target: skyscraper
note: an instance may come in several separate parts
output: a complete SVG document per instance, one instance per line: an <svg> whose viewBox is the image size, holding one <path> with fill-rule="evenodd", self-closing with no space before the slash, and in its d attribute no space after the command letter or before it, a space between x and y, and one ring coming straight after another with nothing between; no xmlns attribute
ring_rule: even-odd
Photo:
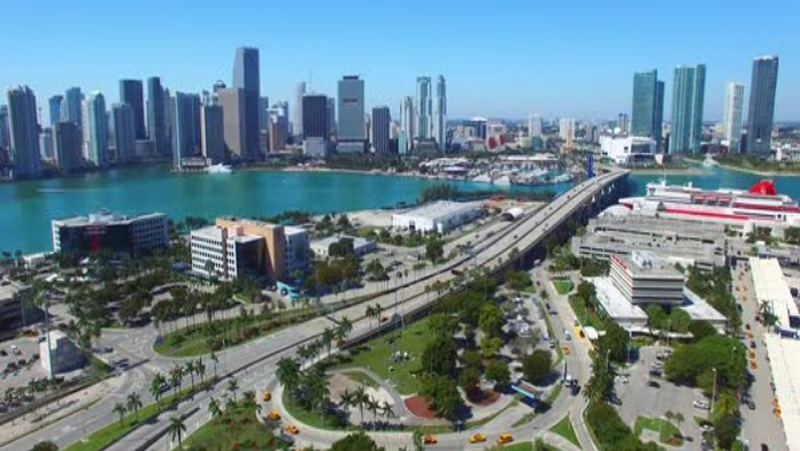
<svg viewBox="0 0 800 451"><path fill-rule="evenodd" d="M10 134L9 130L8 109L7 105L0 105L0 161L3 161L3 158L8 155L3 153L8 150L10 146Z"/></svg>
<svg viewBox="0 0 800 451"><path fill-rule="evenodd" d="M244 147L246 142L246 131L244 122L245 110L245 95L243 89L233 88L221 88L216 91L219 104L223 110L223 135L227 151L236 159L242 159L247 155Z"/></svg>
<svg viewBox="0 0 800 451"><path fill-rule="evenodd" d="M684 152L696 153L700 151L702 132L705 78L705 65L700 64L695 67L677 67L674 74L673 97L671 131L669 153Z"/></svg>
<svg viewBox="0 0 800 451"><path fill-rule="evenodd" d="M302 138L304 136L303 131L303 98L306 93L306 82L298 82L295 89L295 102L292 119L292 133L294 136Z"/></svg>
<svg viewBox="0 0 800 451"><path fill-rule="evenodd" d="M169 147L167 143L166 117L164 96L164 92L159 77L150 77L147 81L148 90L147 111L147 125L148 137L153 142L153 146L157 154L165 157L169 151Z"/></svg>
<svg viewBox="0 0 800 451"><path fill-rule="evenodd" d="M191 95L176 91L173 97L173 114L174 122L172 134L173 144L173 169L180 170L182 166L183 159L194 155L195 150L194 143L194 117L193 108L195 104L194 100Z"/></svg>
<svg viewBox="0 0 800 451"><path fill-rule="evenodd" d="M64 97L61 95L55 95L49 98L49 113L50 125L53 126L61 121L61 109Z"/></svg>
<svg viewBox="0 0 800 451"><path fill-rule="evenodd" d="M338 83L338 110L337 151L342 153L349 152L364 152L365 144L367 139L364 100L365 90L364 81L357 76L344 76Z"/></svg>
<svg viewBox="0 0 800 451"><path fill-rule="evenodd" d="M416 104L416 125L414 138L417 140L425 140L431 138L431 112L432 108L431 93L431 77L417 77Z"/></svg>
<svg viewBox="0 0 800 451"><path fill-rule="evenodd" d="M389 106L379 106L372 109L372 119L371 123L372 129L372 146L375 154L388 154L390 151L390 132L391 116Z"/></svg>
<svg viewBox="0 0 800 451"><path fill-rule="evenodd" d="M135 154L136 130L136 112L134 107L127 103L115 104L112 108L112 121L114 129L114 140L116 152L116 159L117 163L125 163L130 161Z"/></svg>
<svg viewBox="0 0 800 451"><path fill-rule="evenodd" d="M303 126L304 138L321 138L327 141L329 137L327 110L327 97L323 95L305 95L303 98Z"/></svg>
<svg viewBox="0 0 800 451"><path fill-rule="evenodd" d="M72 122L67 121L63 121L56 124L53 129L53 138L55 162L62 173L68 174L74 172L82 166L81 145L82 138L80 130L78 126Z"/></svg>
<svg viewBox="0 0 800 451"><path fill-rule="evenodd" d="M108 163L108 123L104 96L101 92L95 91L88 96L84 102L84 125L83 129L84 139L84 152L86 160L99 168L107 167Z"/></svg>
<svg viewBox="0 0 800 451"><path fill-rule="evenodd" d="M79 87L74 87L66 90L60 114L60 119L64 121L69 121L74 123L81 129L83 125L82 111L83 109L82 105L84 97Z"/></svg>
<svg viewBox="0 0 800 451"><path fill-rule="evenodd" d="M632 116L631 123L631 132L632 136L649 137L655 139L658 148L661 144L663 113L663 82L659 81L656 69L651 71L636 73L634 75Z"/></svg>
<svg viewBox="0 0 800 451"><path fill-rule="evenodd" d="M244 114L243 118L245 133L242 158L252 161L258 159L260 154L259 137L259 120L260 86L259 63L259 49L250 47L239 47L236 52L233 74L233 87L242 89L244 93Z"/></svg>
<svg viewBox="0 0 800 451"><path fill-rule="evenodd" d="M744 95L744 84L735 82L729 82L726 86L726 91L723 122L724 130L724 139L728 146L730 152L740 152L740 144L742 124L743 99Z"/></svg>
<svg viewBox="0 0 800 451"><path fill-rule="evenodd" d="M144 104L143 85L141 80L124 79L119 81L120 99L120 103L128 104L133 108L135 127L135 139L140 140L147 139L147 132L145 120Z"/></svg>
<svg viewBox="0 0 800 451"><path fill-rule="evenodd" d="M49 127L45 127L39 134L40 146L40 157L45 160L53 161L54 157L53 152L52 129Z"/></svg>
<svg viewBox="0 0 800 451"><path fill-rule="evenodd" d="M432 136L436 141L439 150L444 151L446 150L446 122L447 108L446 85L445 78L441 75L437 78L436 89L436 97L433 103L433 113Z"/></svg>
<svg viewBox="0 0 800 451"><path fill-rule="evenodd" d="M747 128L747 152L766 156L771 153L771 136L773 125L779 61L778 56L765 56L755 58L753 62Z"/></svg>
<svg viewBox="0 0 800 451"><path fill-rule="evenodd" d="M332 134L337 131L336 111L337 111L336 104L336 99L329 97L328 100L328 108L329 130Z"/></svg>
<svg viewBox="0 0 800 451"><path fill-rule="evenodd" d="M38 178L41 174L41 161L39 145L39 127L37 117L36 99L33 91L26 85L10 88L7 93L8 103L10 142L10 154L12 165L12 174L15 179L21 179Z"/></svg>
<svg viewBox="0 0 800 451"><path fill-rule="evenodd" d="M543 128L542 121L541 117L537 115L529 116L528 133L530 138L538 137L542 137L542 132Z"/></svg>
<svg viewBox="0 0 800 451"><path fill-rule="evenodd" d="M563 118L559 120L559 136L564 142L563 148L569 150L573 149L574 145L575 129L575 120L570 118Z"/></svg>
<svg viewBox="0 0 800 451"><path fill-rule="evenodd" d="M202 155L213 164L218 164L225 161L225 151L224 128L223 109L220 105L203 105L201 112L201 127Z"/></svg>

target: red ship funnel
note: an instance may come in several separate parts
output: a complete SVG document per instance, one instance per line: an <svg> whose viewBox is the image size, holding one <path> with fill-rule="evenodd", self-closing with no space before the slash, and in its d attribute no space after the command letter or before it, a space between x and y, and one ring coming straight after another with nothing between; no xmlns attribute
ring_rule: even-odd
<svg viewBox="0 0 800 451"><path fill-rule="evenodd" d="M774 184L771 180L763 180L752 186L749 190L749 193L756 194L765 195L769 195L773 196L777 194Z"/></svg>

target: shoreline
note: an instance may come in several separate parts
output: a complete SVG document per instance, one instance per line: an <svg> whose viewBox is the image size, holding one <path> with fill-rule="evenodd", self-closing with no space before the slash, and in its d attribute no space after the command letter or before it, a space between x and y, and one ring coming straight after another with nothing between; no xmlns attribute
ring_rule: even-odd
<svg viewBox="0 0 800 451"><path fill-rule="evenodd" d="M647 168L643 168L641 169L629 169L631 174L640 175L661 175L665 173L665 171L667 175L677 175L700 176L707 174L703 169L697 168L689 168L669 169L663 170L665 169Z"/></svg>
<svg viewBox="0 0 800 451"><path fill-rule="evenodd" d="M746 168L721 163L717 163L718 166L725 169L734 171L747 173L761 176L770 177L800 177L800 168L795 171L788 171L784 172L780 171L764 171L756 169Z"/></svg>

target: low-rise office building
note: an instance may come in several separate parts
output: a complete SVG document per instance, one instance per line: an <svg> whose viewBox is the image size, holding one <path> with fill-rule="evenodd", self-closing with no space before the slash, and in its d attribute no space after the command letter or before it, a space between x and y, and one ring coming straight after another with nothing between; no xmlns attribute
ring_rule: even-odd
<svg viewBox="0 0 800 451"><path fill-rule="evenodd" d="M377 249L377 246L375 242L359 237L340 235L335 235L311 242L311 251L319 258L327 258L330 254L330 249L332 245L339 242L343 239L348 239L352 240L353 246L353 253L357 256L362 256Z"/></svg>
<svg viewBox="0 0 800 451"><path fill-rule="evenodd" d="M465 203L449 201L435 201L402 213L392 215L392 224L395 229L408 230L429 233L427 232L443 233L471 222L482 215L484 211L480 204L469 202Z"/></svg>
<svg viewBox="0 0 800 451"><path fill-rule="evenodd" d="M610 271L609 275L613 284L622 292L628 302L635 304L651 304L674 305L682 303L683 299L684 274L653 254L647 252L635 251L629 256L615 255L611 257Z"/></svg>
<svg viewBox="0 0 800 451"><path fill-rule="evenodd" d="M0 338L15 336L19 327L24 325L27 321L23 321L22 301L24 297L29 295L31 287L15 281L3 280L0 283ZM34 319L34 314L34 309L30 309L30 319Z"/></svg>
<svg viewBox="0 0 800 451"><path fill-rule="evenodd" d="M39 353L42 367L49 373L53 375L70 371L77 369L83 366L85 360L83 351L63 332L59 330L49 331L49 333L39 345ZM48 347L48 339L49 341L49 350Z"/></svg>
<svg viewBox="0 0 800 451"><path fill-rule="evenodd" d="M308 231L303 227L286 226L284 230L285 240L285 253L284 251L285 261L284 266L286 274L291 275L298 271L305 273L310 270L311 263L310 248L310 240Z"/></svg>
<svg viewBox="0 0 800 451"><path fill-rule="evenodd" d="M136 216L128 216L102 211L88 216L80 216L52 221L52 239L54 252L74 253L80 255L94 254L103 250L115 254L125 254L133 256L169 246L168 217L161 213L154 213Z"/></svg>

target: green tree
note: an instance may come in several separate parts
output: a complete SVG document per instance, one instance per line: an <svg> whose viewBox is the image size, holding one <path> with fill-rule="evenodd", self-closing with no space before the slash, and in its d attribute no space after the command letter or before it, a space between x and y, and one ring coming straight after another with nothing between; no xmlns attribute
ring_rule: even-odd
<svg viewBox="0 0 800 451"><path fill-rule="evenodd" d="M497 386L506 386L510 381L510 372L508 366L503 361L496 359L491 359L486 367L485 373L485 377L489 380L493 381Z"/></svg>
<svg viewBox="0 0 800 451"><path fill-rule="evenodd" d="M113 412L118 415L120 425L121 425L124 417L127 412L126 406L122 403L118 402L114 405Z"/></svg>
<svg viewBox="0 0 800 451"><path fill-rule="evenodd" d="M707 321L703 320L698 320L691 323L689 327L689 331L692 335L695 341L699 341L707 337L712 336L717 334L717 330L712 324Z"/></svg>
<svg viewBox="0 0 800 451"><path fill-rule="evenodd" d="M156 400L159 411L161 407L160 402L162 395L162 389L166 383L166 379L159 371L151 382L149 390L151 395Z"/></svg>
<svg viewBox="0 0 800 451"><path fill-rule="evenodd" d="M614 322L608 322L606 329L606 333L598 339L598 348L610 352L609 357L613 362L624 363L627 359L627 355L630 338L628 333Z"/></svg>
<svg viewBox="0 0 800 451"><path fill-rule="evenodd" d="M480 328L487 336L494 337L498 337L502 335L502 327L504 323L504 316L502 311L499 306L493 303L486 303L481 309L478 324Z"/></svg>
<svg viewBox="0 0 800 451"><path fill-rule="evenodd" d="M455 341L452 337L439 336L428 344L422 354L421 359L422 369L430 374L441 375L449 375L453 373L456 367L457 355L457 347Z"/></svg>
<svg viewBox="0 0 800 451"><path fill-rule="evenodd" d="M138 410L142 407L142 403L140 397L138 393L134 392L135 393L130 393L127 397L127 409L134 412L135 417L135 421L138 422Z"/></svg>
<svg viewBox="0 0 800 451"><path fill-rule="evenodd" d="M285 389L290 393L294 393L296 391L300 377L300 366L296 360L288 357L284 357L279 360L276 374L280 383L284 385Z"/></svg>
<svg viewBox="0 0 800 451"><path fill-rule="evenodd" d="M334 442L331 448L331 451L385 451L383 447L378 447L376 443L367 435L362 431L348 435L344 438Z"/></svg>
<svg viewBox="0 0 800 451"><path fill-rule="evenodd" d="M31 448L31 451L58 451L59 449L57 445L50 441L43 441L38 443Z"/></svg>
<svg viewBox="0 0 800 451"><path fill-rule="evenodd" d="M490 359L496 356L502 348L503 344L502 340L498 337L494 336L486 336L481 339L481 349L485 358Z"/></svg>
<svg viewBox="0 0 800 451"><path fill-rule="evenodd" d="M440 418L454 419L457 412L462 403L461 398L455 385L450 378L440 376L427 377L423 381L423 387L421 393L428 401L433 409Z"/></svg>
<svg viewBox="0 0 800 451"><path fill-rule="evenodd" d="M172 440L177 440L179 445L177 449L182 449L182 442L183 434L186 430L186 427L183 421L180 417L172 417L170 419L167 431Z"/></svg>
<svg viewBox="0 0 800 451"><path fill-rule="evenodd" d="M434 237L427 242L426 247L426 258L434 263L438 262L442 260L444 256L444 244L442 240Z"/></svg>
<svg viewBox="0 0 800 451"><path fill-rule="evenodd" d="M542 350L536 350L532 353L522 358L522 370L523 374L528 381L536 385L540 385L545 383L550 375L552 370L552 359L549 351Z"/></svg>

